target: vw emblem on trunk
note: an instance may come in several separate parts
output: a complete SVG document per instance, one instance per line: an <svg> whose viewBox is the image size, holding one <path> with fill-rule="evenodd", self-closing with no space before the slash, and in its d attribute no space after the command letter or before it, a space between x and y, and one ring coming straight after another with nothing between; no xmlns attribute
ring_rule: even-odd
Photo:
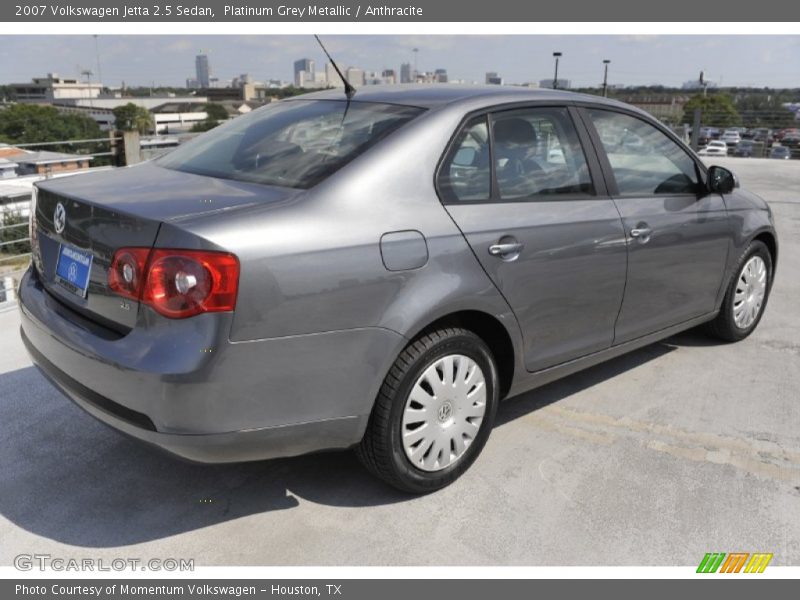
<svg viewBox="0 0 800 600"><path fill-rule="evenodd" d="M62 233L65 227L66 223L66 213L63 204L59 202L56 207L54 214L54 225L56 233Z"/></svg>

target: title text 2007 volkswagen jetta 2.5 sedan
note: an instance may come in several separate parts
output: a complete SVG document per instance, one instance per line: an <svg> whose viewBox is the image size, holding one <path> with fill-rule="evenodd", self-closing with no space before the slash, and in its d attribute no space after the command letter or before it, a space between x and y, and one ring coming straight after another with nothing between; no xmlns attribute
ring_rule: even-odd
<svg viewBox="0 0 800 600"><path fill-rule="evenodd" d="M409 86L363 88L350 100L335 89L275 103L212 130L159 159L138 166L40 182L31 221L33 260L20 285L23 340L39 369L72 400L96 418L129 435L198 462L234 462L353 447L368 469L394 486L412 492L429 492L452 482L477 458L489 435L500 400L700 324L717 337L732 342L749 336L763 315L775 271L777 242L770 210L764 200L739 188L735 175L721 167L707 167L667 129L645 113L621 103L563 92L493 87Z"/></svg>

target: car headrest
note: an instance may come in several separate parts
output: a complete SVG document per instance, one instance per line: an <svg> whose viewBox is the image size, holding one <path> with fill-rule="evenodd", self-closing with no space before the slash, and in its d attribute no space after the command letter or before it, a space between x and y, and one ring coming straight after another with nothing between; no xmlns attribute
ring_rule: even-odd
<svg viewBox="0 0 800 600"><path fill-rule="evenodd" d="M537 134L531 123L524 119L517 117L513 117L500 120L495 122L493 131L495 144L520 144L529 145L534 144L537 140Z"/></svg>

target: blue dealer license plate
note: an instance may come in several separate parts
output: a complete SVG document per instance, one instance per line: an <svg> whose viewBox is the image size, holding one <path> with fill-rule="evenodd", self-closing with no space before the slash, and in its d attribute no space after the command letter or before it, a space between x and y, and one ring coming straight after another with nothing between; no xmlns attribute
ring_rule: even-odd
<svg viewBox="0 0 800 600"><path fill-rule="evenodd" d="M66 245L61 245L57 262L55 279L62 286L71 292L81 297L85 298L87 293L91 270L93 256L89 253Z"/></svg>

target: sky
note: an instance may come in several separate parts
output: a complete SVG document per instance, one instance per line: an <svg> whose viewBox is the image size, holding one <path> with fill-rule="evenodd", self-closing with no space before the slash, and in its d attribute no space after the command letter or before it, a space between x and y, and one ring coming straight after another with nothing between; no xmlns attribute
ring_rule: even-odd
<svg viewBox="0 0 800 600"><path fill-rule="evenodd" d="M553 77L553 51L562 51L558 77L572 80L572 86L598 86L602 81L604 59L610 59L609 84L678 86L704 71L707 79L724 86L800 87L800 36L696 35L574 35L490 35L486 36L420 35L325 35L322 39L341 67L356 66L372 72L392 68L399 72L401 62L414 63L414 48L418 48L417 61L419 71L446 68L451 79L483 82L485 72L496 71L509 83L521 83ZM187 78L194 77L194 56L200 52L208 53L213 75L224 80L246 72L258 81L270 79L293 80L292 61L301 58L313 58L319 67L325 58L311 35L213 36L183 35L155 36L100 35L97 39L103 83L108 86L164 85L183 86ZM92 69L95 82L98 70L94 36L84 35L57 36L0 35L0 83L21 83L53 71L63 76L76 76L84 69Z"/></svg>

